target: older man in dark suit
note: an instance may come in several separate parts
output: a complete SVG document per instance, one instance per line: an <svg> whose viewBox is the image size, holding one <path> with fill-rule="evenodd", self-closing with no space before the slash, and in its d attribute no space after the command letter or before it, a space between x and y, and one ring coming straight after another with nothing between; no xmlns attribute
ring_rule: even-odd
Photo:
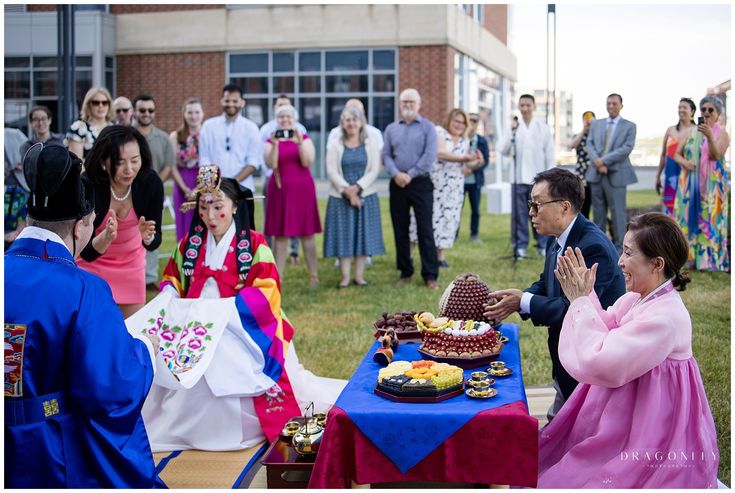
<svg viewBox="0 0 735 493"><path fill-rule="evenodd" d="M548 345L552 362L552 374L557 395L554 403L547 414L550 421L578 384L568 373L559 362L558 347L562 323L570 303L564 295L554 274L558 258L566 248L580 248L588 267L598 263L597 277L594 289L603 307L607 308L626 292L623 275L617 264L617 253L613 244L601 230L579 213L584 201L584 186L576 175L560 168L552 168L536 175L529 203L529 213L533 226L539 234L552 236L556 240L548 242L544 270L539 279L523 292L518 289L497 290L491 294L495 303L485 307L485 317L499 322L515 312L520 312L522 318L526 319L530 317L535 326L548 326Z"/></svg>
<svg viewBox="0 0 735 493"><path fill-rule="evenodd" d="M594 121L590 128L587 143L588 156L592 164L586 172L586 179L590 185L592 206L595 224L605 232L607 227L607 210L611 212L613 242L619 254L621 253L627 220L626 205L627 186L638 181L629 158L635 144L636 126L633 122L623 119L619 114L623 106L621 95L612 93L607 97L608 118Z"/></svg>

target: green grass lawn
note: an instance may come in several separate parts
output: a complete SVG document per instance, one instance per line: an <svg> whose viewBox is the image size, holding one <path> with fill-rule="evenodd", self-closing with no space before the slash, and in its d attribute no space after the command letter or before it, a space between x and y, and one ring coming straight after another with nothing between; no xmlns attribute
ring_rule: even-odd
<svg viewBox="0 0 735 493"><path fill-rule="evenodd" d="M374 258L374 266L365 272L369 287L354 286L341 290L335 288L340 278L338 269L333 268L333 259L321 258L323 235L317 235L320 285L314 288L309 286L307 269L304 265L288 265L283 280L283 307L296 329L295 344L303 365L319 375L345 379L349 378L373 341L373 323L383 312L413 309L437 312L439 297L448 283L459 273L476 272L494 289L513 287L523 289L536 280L543 268L543 260L529 249L530 257L513 265L512 260L500 258L512 254L509 237L509 215L484 215L486 203L483 197L480 231L481 245L469 242L469 206L464 208L459 241L445 254L450 268L440 272L439 291L425 289L419 274L421 265L416 265L417 272L411 285L399 287L396 283L395 251L387 198L381 198L382 225L387 255ZM719 479L730 485L730 278L728 274L694 272L692 282L682 296L691 313L693 324L693 349L701 370L719 436L720 458ZM507 321L519 324L524 379L527 386L551 385L551 368L546 339L547 330L513 315ZM630 191L628 195L628 207L633 209L650 207L658 202L658 196L652 191ZM174 234L165 231L161 252L173 251ZM262 226L262 203L258 203L256 222ZM325 216L326 199L319 199L322 222ZM165 213L164 224L172 220Z"/></svg>

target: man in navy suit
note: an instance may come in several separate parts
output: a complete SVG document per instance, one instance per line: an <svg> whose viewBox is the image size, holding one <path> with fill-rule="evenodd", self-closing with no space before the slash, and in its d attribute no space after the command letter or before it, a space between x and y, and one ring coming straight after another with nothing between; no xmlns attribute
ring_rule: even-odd
<svg viewBox="0 0 735 493"><path fill-rule="evenodd" d="M540 235L550 235L556 239L547 243L545 266L539 280L524 291L517 289L505 289L491 293L493 304L486 306L484 316L498 322L518 311L523 319L530 318L535 326L548 326L548 345L552 363L552 375L557 393L555 401L548 413L549 421L553 418L578 384L566 371L560 363L558 353L559 337L563 320L570 303L564 295L554 274L558 258L566 248L580 248L588 267L598 263L597 279L594 288L603 308L607 308L626 292L622 271L617 264L617 252L613 244L599 228L579 213L584 201L584 187L580 179L572 172L559 168L552 168L536 175L529 203L529 213L533 226Z"/></svg>
<svg viewBox="0 0 735 493"><path fill-rule="evenodd" d="M629 157L634 146L636 135L636 124L624 119L619 114L623 106L621 95L612 93L607 97L608 118L594 121L590 128L587 143L588 155L592 165L587 168L586 178L590 186L594 223L606 232L608 209L611 215L613 241L619 255L622 251L623 239L626 231L627 216L626 203L627 185L638 182Z"/></svg>

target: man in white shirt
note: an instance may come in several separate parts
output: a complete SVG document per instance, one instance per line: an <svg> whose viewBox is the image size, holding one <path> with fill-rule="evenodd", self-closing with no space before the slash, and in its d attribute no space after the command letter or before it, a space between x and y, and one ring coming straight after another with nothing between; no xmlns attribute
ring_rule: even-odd
<svg viewBox="0 0 735 493"><path fill-rule="evenodd" d="M199 144L200 166L215 164L219 166L223 177L234 178L242 185L254 192L255 188L252 175L263 163L263 147L260 137L258 128L253 122L242 116L241 112L245 105L242 90L238 85L228 84L223 89L223 95L221 103L223 114L206 120L201 128Z"/></svg>
<svg viewBox="0 0 735 493"><path fill-rule="evenodd" d="M511 172L512 195L513 205L511 223L511 239L515 258L525 258L529 241L527 204L529 200L534 177L539 173L555 166L555 154L554 143L548 126L533 116L535 105L535 98L529 94L522 94L519 99L519 107L522 117L520 121L515 119L501 146L501 151L503 155L512 157ZM534 229L533 234L537 244L537 251L540 257L545 257L547 237L539 235Z"/></svg>
<svg viewBox="0 0 735 493"><path fill-rule="evenodd" d="M366 124L365 128L367 135L371 140L379 143L379 149L382 150L383 144L383 139L382 132L372 125ZM352 99L348 100L345 104L344 108L349 108L353 107L359 109L364 117L365 113L363 103L358 99ZM340 138L341 128L339 125L330 130L327 141L327 145L334 140Z"/></svg>

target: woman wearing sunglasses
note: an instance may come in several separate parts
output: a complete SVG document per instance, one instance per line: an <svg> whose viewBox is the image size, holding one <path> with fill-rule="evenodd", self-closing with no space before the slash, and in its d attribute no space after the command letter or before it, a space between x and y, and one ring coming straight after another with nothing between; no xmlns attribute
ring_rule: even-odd
<svg viewBox="0 0 735 493"><path fill-rule="evenodd" d="M724 166L724 155L730 143L730 137L718 121L723 109L722 101L715 96L706 96L700 102L701 116L695 131L677 150L673 160L682 167L674 204L674 216L690 242L689 266L698 270L717 271L730 271L730 262L728 250L729 176Z"/></svg>
<svg viewBox="0 0 735 493"><path fill-rule="evenodd" d="M94 145L100 132L111 123L113 118L112 101L111 95L105 87L93 87L87 92L83 101L80 118L72 123L66 137L65 143L70 151L79 157L84 158Z"/></svg>

